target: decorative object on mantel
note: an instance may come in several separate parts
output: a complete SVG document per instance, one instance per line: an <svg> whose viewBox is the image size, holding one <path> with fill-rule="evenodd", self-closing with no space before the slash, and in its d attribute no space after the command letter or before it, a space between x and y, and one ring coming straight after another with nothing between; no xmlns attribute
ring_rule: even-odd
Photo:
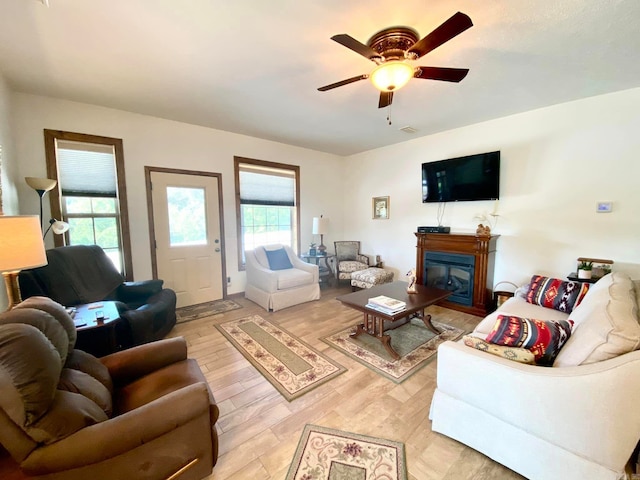
<svg viewBox="0 0 640 480"><path fill-rule="evenodd" d="M326 247L323 243L323 235L328 233L328 225L329 221L321 215L320 217L314 217L312 227L312 235L320 235L321 239L320 244L317 248L317 255L325 255Z"/></svg>
<svg viewBox="0 0 640 480"><path fill-rule="evenodd" d="M417 293L416 282L416 270L417 269L413 268L405 275L409 278L409 282L407 288L407 293L412 294L413 294Z"/></svg>
<svg viewBox="0 0 640 480"><path fill-rule="evenodd" d="M476 230L476 236L491 236L491 230L496 227L499 215L497 212L498 208L498 200L495 200L494 207L492 213L483 212L475 215L473 219L481 221Z"/></svg>
<svg viewBox="0 0 640 480"><path fill-rule="evenodd" d="M24 269L34 268L47 265L47 259L37 216L0 216L0 270L4 278L7 291L8 305L7 311L11 309L22 301L18 279L19 272Z"/></svg>

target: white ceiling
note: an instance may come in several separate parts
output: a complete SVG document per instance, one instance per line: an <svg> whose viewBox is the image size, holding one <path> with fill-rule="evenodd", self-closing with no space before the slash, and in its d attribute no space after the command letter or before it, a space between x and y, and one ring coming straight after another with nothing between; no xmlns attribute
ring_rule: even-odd
<svg viewBox="0 0 640 480"><path fill-rule="evenodd" d="M14 90L115 108L243 134L342 155L348 155L503 116L582 98L640 86L640 0L411 0L393 1L367 0L49 0L49 9L37 0L0 0L0 70ZM319 93L317 87L368 72L376 65L329 39L334 34L347 33L364 43L377 31L393 25L409 25L424 37L458 10L470 16L475 26L418 60L419 65L470 68L470 73L460 84L414 79L396 94L391 110L392 126L386 124L387 109L377 109L378 93L367 80ZM398 130L408 124L418 131L411 135Z"/></svg>

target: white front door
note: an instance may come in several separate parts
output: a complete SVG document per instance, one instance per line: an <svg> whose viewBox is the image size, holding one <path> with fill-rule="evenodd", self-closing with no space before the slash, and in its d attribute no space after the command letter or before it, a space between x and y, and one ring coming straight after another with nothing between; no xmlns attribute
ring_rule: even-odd
<svg viewBox="0 0 640 480"><path fill-rule="evenodd" d="M219 177L190 174L150 171L153 224L155 232L155 248L157 277L164 280L166 287L175 290L177 297L177 306L181 307L224 298L223 282L221 224L219 202Z"/></svg>

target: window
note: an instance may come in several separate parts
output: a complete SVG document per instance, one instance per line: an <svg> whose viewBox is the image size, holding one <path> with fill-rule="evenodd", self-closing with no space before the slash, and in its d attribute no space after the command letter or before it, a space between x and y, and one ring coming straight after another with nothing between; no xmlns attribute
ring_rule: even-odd
<svg viewBox="0 0 640 480"><path fill-rule="evenodd" d="M295 252L299 252L299 167L295 166L238 157L234 157L234 163L236 194L236 204L238 224L238 235L239 269L244 270L245 259L244 252L262 245L279 243L290 246Z"/></svg>
<svg viewBox="0 0 640 480"><path fill-rule="evenodd" d="M71 229L63 236L54 236L55 246L70 245L100 245L116 267L129 280L133 279L132 269L124 177L124 162L121 140L75 133L45 130L45 145L47 157L48 177L57 179L59 188L52 191L50 196L52 217L61 219L69 223Z"/></svg>

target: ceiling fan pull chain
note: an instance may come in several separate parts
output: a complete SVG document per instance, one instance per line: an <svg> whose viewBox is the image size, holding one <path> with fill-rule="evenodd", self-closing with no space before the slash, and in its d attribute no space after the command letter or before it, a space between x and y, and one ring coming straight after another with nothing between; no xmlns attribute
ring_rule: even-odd
<svg viewBox="0 0 640 480"><path fill-rule="evenodd" d="M388 125L392 125L391 116L391 104L389 104L388 107L388 112L387 117Z"/></svg>

